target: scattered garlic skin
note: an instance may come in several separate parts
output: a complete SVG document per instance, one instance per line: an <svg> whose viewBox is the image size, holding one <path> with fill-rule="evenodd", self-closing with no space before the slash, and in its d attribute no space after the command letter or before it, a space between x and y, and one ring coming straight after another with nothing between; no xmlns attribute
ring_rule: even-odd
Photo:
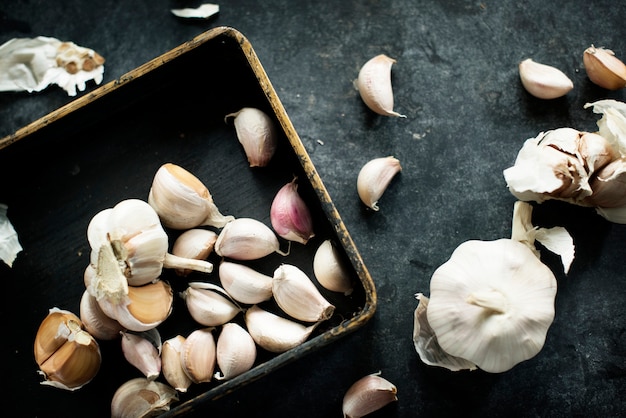
<svg viewBox="0 0 626 418"><path fill-rule="evenodd" d="M583 62L588 78L595 84L609 90L617 90L626 87L626 64L616 57L614 51L603 48L597 48L592 45L583 52Z"/></svg>
<svg viewBox="0 0 626 418"><path fill-rule="evenodd" d="M224 226L220 232L214 247L216 254L222 257L242 261L259 259L275 252L285 256L289 254L280 250L280 244L274 231L262 222L252 218L237 218Z"/></svg>
<svg viewBox="0 0 626 418"><path fill-rule="evenodd" d="M176 256L184 258L200 260L206 260L212 252L218 236L216 232L206 229L194 228L185 231L177 237L173 244L171 253ZM193 271L189 269L174 269L179 276L187 276Z"/></svg>
<svg viewBox="0 0 626 418"><path fill-rule="evenodd" d="M297 178L294 179L279 189L272 202L270 210L270 218L272 226L278 235L283 238L290 241L294 241L304 245L314 236L313 225L311 213L305 202L298 192Z"/></svg>
<svg viewBox="0 0 626 418"><path fill-rule="evenodd" d="M182 346L181 355L181 363L184 371L194 383L201 383L210 382L213 376L216 363L216 343L213 334L214 327L208 327L192 331L185 339Z"/></svg>
<svg viewBox="0 0 626 418"><path fill-rule="evenodd" d="M242 309L230 298L225 290L209 283L197 282L191 282L185 290L180 295L184 300L188 310L193 319L200 324L209 327L213 327L222 325L234 318Z"/></svg>
<svg viewBox="0 0 626 418"><path fill-rule="evenodd" d="M320 244L314 256L313 267L315 277L322 287L330 291L343 293L346 297L353 293L354 285L351 275L333 242L329 238Z"/></svg>
<svg viewBox="0 0 626 418"><path fill-rule="evenodd" d="M40 372L46 380L40 383L61 389L71 391L79 389L91 381L99 371L102 359L99 345L94 337L86 331L79 317L69 311L56 308L51 308L46 316L40 324L34 342L34 356Z"/></svg>
<svg viewBox="0 0 626 418"><path fill-rule="evenodd" d="M250 167L264 167L268 165L276 150L278 143L277 131L274 123L270 117L260 109L251 107L244 107L238 111L225 116L225 123L230 118L234 118L234 124L238 139L242 146L247 157L248 161Z"/></svg>
<svg viewBox="0 0 626 418"><path fill-rule="evenodd" d="M519 62L519 74L522 84L526 91L535 97L542 99L553 99L561 97L565 95L574 88L574 84L570 78L560 70L552 66L536 62L529 58Z"/></svg>
<svg viewBox="0 0 626 418"><path fill-rule="evenodd" d="M361 378L351 385L345 394L342 401L342 410L344 418L359 418L379 410L390 403L398 400L396 386L386 379L381 377L379 373L374 373Z"/></svg>
<svg viewBox="0 0 626 418"><path fill-rule="evenodd" d="M375 211L379 211L378 202L389 185L391 181L402 169L399 159L392 156L374 158L367 162L361 169L357 178L357 192L362 202L369 208Z"/></svg>
<svg viewBox="0 0 626 418"><path fill-rule="evenodd" d="M80 307L80 318L86 330L94 337L99 340L113 340L120 337L120 332L126 330L119 322L105 314L100 307L95 297L85 290L81 298Z"/></svg>
<svg viewBox="0 0 626 418"><path fill-rule="evenodd" d="M122 351L126 360L135 367L149 380L154 380L160 375L162 366L161 355L159 348L153 344L154 343L142 335L127 331L121 331L121 345ZM150 330L156 332L156 329Z"/></svg>
<svg viewBox="0 0 626 418"><path fill-rule="evenodd" d="M360 69L355 85L358 90L363 101L369 109L380 115L406 118L406 116L394 111L394 100L391 79L391 69L396 60L391 58L384 54L380 54L367 61Z"/></svg>
<svg viewBox="0 0 626 418"><path fill-rule="evenodd" d="M224 289L232 298L241 303L248 304L254 304L269 300L272 296L272 285L273 277L261 273L246 265L225 260L221 260L219 267L219 276L221 284Z"/></svg>
<svg viewBox="0 0 626 418"><path fill-rule="evenodd" d="M255 342L249 333L241 325L231 322L223 325L217 340L216 349L216 360L219 371L215 373L214 378L217 380L229 380L251 369L256 359L257 352Z"/></svg>
<svg viewBox="0 0 626 418"><path fill-rule="evenodd" d="M181 359L181 354L183 349L183 345L185 341L185 337L181 335L177 335L174 337L170 338L164 342L161 350L162 370L163 375L167 382L178 392L185 393L191 385L193 383L191 379L186 373L183 367Z"/></svg>
<svg viewBox="0 0 626 418"><path fill-rule="evenodd" d="M170 410L170 405L178 400L178 393L171 387L158 381L151 381L145 378L134 378L122 384L115 392L112 398L111 405L111 418L131 418L156 416L162 413Z"/></svg>

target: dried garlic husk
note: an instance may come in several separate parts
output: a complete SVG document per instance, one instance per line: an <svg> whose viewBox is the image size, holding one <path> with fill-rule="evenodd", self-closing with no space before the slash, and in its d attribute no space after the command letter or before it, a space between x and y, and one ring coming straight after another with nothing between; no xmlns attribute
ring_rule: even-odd
<svg viewBox="0 0 626 418"><path fill-rule="evenodd" d="M250 167L264 167L268 165L276 150L278 143L277 131L274 123L270 117L264 112L258 108L244 107L238 111L225 116L225 122L230 118L234 118L234 124L238 139L244 150Z"/></svg>
<svg viewBox="0 0 626 418"><path fill-rule="evenodd" d="M261 273L248 266L230 261L222 260L219 266L219 275L220 281L224 289L232 298L241 303L250 304L254 304L269 300L272 296L272 285L273 277Z"/></svg>
<svg viewBox="0 0 626 418"><path fill-rule="evenodd" d="M162 364L162 373L167 382L178 392L185 393L191 385L193 383L191 379L186 373L182 365L181 356L185 339L182 335L177 335L163 342L161 354Z"/></svg>
<svg viewBox="0 0 626 418"><path fill-rule="evenodd" d="M23 250L18 238L17 233L7 216L8 205L0 204L0 258L10 267L11 267L19 252Z"/></svg>
<svg viewBox="0 0 626 418"><path fill-rule="evenodd" d="M131 418L156 416L162 413L170 410L170 405L178 400L178 395L176 391L169 386L158 381L151 381L145 378L133 378L120 386L114 393L111 403L111 418Z"/></svg>
<svg viewBox="0 0 626 418"><path fill-rule="evenodd" d="M389 185L391 181L402 169L399 160L392 156L371 159L361 169L358 175L357 182L357 191L361 200L367 207L377 211L379 210L377 203Z"/></svg>
<svg viewBox="0 0 626 418"><path fill-rule="evenodd" d="M603 48L597 48L592 45L583 52L583 62L587 74L590 80L595 84L609 90L617 90L626 87L626 64L616 57L614 51Z"/></svg>
<svg viewBox="0 0 626 418"><path fill-rule="evenodd" d="M57 84L67 92L69 96L76 96L77 90L85 91L87 81L94 80L97 85L103 81L104 58L91 49L79 46L72 42L63 42L55 38L40 36L35 38L13 38L0 46L0 91L17 91L38 92L43 90L51 84Z"/></svg>
<svg viewBox="0 0 626 418"><path fill-rule="evenodd" d="M384 54L380 54L370 59L361 67L358 77L354 83L363 101L369 109L380 115L406 118L406 116L394 111L394 100L391 79L391 69L396 60L391 58Z"/></svg>
<svg viewBox="0 0 626 418"><path fill-rule="evenodd" d="M275 252L284 256L289 254L280 250L280 244L276 235L270 228L260 221L252 218L238 218L228 223L227 223L221 231L215 244L214 249L219 256L241 261L248 260L255 260L266 256Z"/></svg>
<svg viewBox="0 0 626 418"><path fill-rule="evenodd" d="M216 360L219 371L215 373L214 378L217 380L229 380L251 369L256 359L257 352L255 342L249 333L239 324L232 322L223 325L217 340L216 351Z"/></svg>
<svg viewBox="0 0 626 418"><path fill-rule="evenodd" d="M154 380L160 375L162 366L161 355L161 340L160 335L156 328L147 331L138 333L130 331L125 331L121 332L122 337L121 342L122 351L126 360L140 371L149 380Z"/></svg>
<svg viewBox="0 0 626 418"><path fill-rule="evenodd" d="M304 201L298 192L297 178L293 178L295 179L281 187L275 196L271 205L270 212L270 217L271 223L274 229L279 236L287 240L305 244L314 236L312 217L309 209Z"/></svg>
<svg viewBox="0 0 626 418"><path fill-rule="evenodd" d="M172 254L179 257L200 260L206 260L213 250L218 234L213 231L205 229L194 228L183 232L182 234L178 236L174 242L172 249ZM181 276L188 276L193 270L187 269L175 269L176 273Z"/></svg>
<svg viewBox="0 0 626 418"><path fill-rule="evenodd" d="M315 277L322 287L328 290L342 293L347 296L353 292L354 286L352 278L348 269L344 261L341 257L337 248L331 240L327 239L320 244L314 256L313 267Z"/></svg>
<svg viewBox="0 0 626 418"><path fill-rule="evenodd" d="M619 152L622 157L626 155L626 103L610 99L606 99L584 104L585 109L591 107L593 112L603 116L596 122L599 129L598 133L603 137Z"/></svg>
<svg viewBox="0 0 626 418"><path fill-rule="evenodd" d="M212 333L214 329L213 327L200 328L193 331L188 335L183 343L181 353L181 363L184 371L194 383L203 383L211 381L216 363L216 346L215 339Z"/></svg>
<svg viewBox="0 0 626 418"><path fill-rule="evenodd" d="M305 342L320 322L307 326L300 323L283 317L262 308L257 305L254 305L245 311L245 323L249 333L257 344L265 350L275 353L282 353Z"/></svg>
<svg viewBox="0 0 626 418"><path fill-rule="evenodd" d="M552 66L536 62L529 58L519 63L519 74L523 87L532 95L541 99L555 99L563 96L573 89L574 85L570 78L560 70Z"/></svg>
<svg viewBox="0 0 626 418"><path fill-rule="evenodd" d="M222 325L234 318L238 313L242 311L241 307L236 304L224 289L211 283L197 282L191 282L186 289L180 295L184 300L188 310L193 319L200 324L207 326L217 326Z"/></svg>
<svg viewBox="0 0 626 418"><path fill-rule="evenodd" d="M359 418L365 416L378 410L390 403L398 400L397 395L397 389L395 385L380 376L380 371L361 378L354 382L344 395L342 402L342 410L344 418Z"/></svg>

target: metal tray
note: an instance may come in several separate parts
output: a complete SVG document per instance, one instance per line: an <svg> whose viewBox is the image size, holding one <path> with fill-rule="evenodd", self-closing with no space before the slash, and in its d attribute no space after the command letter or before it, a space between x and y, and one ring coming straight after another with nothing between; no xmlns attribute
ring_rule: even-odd
<svg viewBox="0 0 626 418"><path fill-rule="evenodd" d="M254 369L229 381L193 384L166 415L174 416L191 412L200 404L225 395L363 326L376 311L375 285L248 39L231 27L217 27L206 32L117 79L102 86L0 140L0 203L8 204L8 216L16 230L23 248L11 268L0 262L0 276L5 287L3 309L9 328L2 347L11 387L6 399L32 399L18 404L21 416L108 416L113 393L125 380L142 375L123 358L119 340L100 342L103 360L99 373L89 384L74 392L44 386L32 353L36 330L50 308L57 307L79 314L79 301L84 290L83 273L89 261L90 248L85 234L88 223L96 213L130 197L146 200L155 171L167 161L187 168L206 184L221 212L239 217L253 217L269 225L269 207L278 188L298 176L299 192L313 213L316 236L306 245L293 243L288 257L275 254L258 261L254 266L269 275L282 261L298 265L313 278L312 263L314 252L323 240L330 239L337 243L354 274L356 290L349 296L321 290L337 307L332 318L322 323L305 343L278 356L260 349ZM279 126L279 148L269 167L250 168L232 125L224 123L224 115L249 105L265 110ZM182 299L175 297L172 315L158 328L163 340L199 328L188 313ZM170 282L176 295L192 280L218 281L217 272L207 276L196 272L184 279L165 269L162 277ZM214 253L209 260L219 262Z"/></svg>

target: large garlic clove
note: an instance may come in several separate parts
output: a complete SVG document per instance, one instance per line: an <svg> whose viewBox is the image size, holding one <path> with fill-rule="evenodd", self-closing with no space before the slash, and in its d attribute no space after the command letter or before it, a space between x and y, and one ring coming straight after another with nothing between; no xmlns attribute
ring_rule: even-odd
<svg viewBox="0 0 626 418"><path fill-rule="evenodd" d="M214 329L212 326L206 328L198 329L193 331L188 335L183 343L181 353L181 363L184 371L194 383L201 383L210 382L213 376L216 363L216 345L214 337L212 333Z"/></svg>
<svg viewBox="0 0 626 418"><path fill-rule="evenodd" d="M268 311L256 305L254 305L245 311L245 323L249 333L257 344L262 348L270 352L277 353L282 353L305 342L320 322L307 326L293 320L288 319Z"/></svg>
<svg viewBox="0 0 626 418"><path fill-rule="evenodd" d="M405 118L406 116L393 111L394 101L391 79L391 69L396 60L391 58L384 54L380 54L372 58L362 66L355 84L359 92L362 99L369 109L380 115Z"/></svg>
<svg viewBox="0 0 626 418"><path fill-rule="evenodd" d="M315 277L322 287L328 290L342 293L347 296L353 292L354 286L352 278L346 265L332 241L328 239L322 242L316 251L313 262L313 268Z"/></svg>
<svg viewBox="0 0 626 418"><path fill-rule="evenodd" d="M345 394L342 403L342 409L344 418L359 418L374 412L382 408L390 403L398 400L396 386L386 379L381 377L379 372L361 378L352 384Z"/></svg>
<svg viewBox="0 0 626 418"><path fill-rule="evenodd" d="M570 78L560 70L552 66L536 62L529 58L519 63L518 69L520 78L523 86L531 95L541 99L555 99L563 96L573 89L574 85Z"/></svg>
<svg viewBox="0 0 626 418"><path fill-rule="evenodd" d="M402 169L399 160L392 156L371 159L361 169L357 178L357 192L362 202L368 207L376 211L380 210L377 203L389 185L391 181Z"/></svg>
<svg viewBox="0 0 626 418"><path fill-rule="evenodd" d="M291 317L301 321L310 322L316 322L330 319L336 307L330 303L320 292L304 271L294 265L286 264L282 264L274 272L272 284L272 290L275 300L280 308Z"/></svg>
<svg viewBox="0 0 626 418"><path fill-rule="evenodd" d="M185 339L181 334L164 341L161 352L162 366L162 373L167 382L178 392L185 393L191 385L193 383L191 379L186 373L182 365L181 356Z"/></svg>
<svg viewBox="0 0 626 418"><path fill-rule="evenodd" d="M191 282L185 290L180 295L184 300L188 310L193 319L201 325L209 326L217 326L222 325L234 318L242 309L232 300L224 289L209 283L197 282Z"/></svg>
<svg viewBox="0 0 626 418"><path fill-rule="evenodd" d="M220 281L224 289L232 298L241 303L248 304L254 304L269 300L272 296L272 283L273 277L261 273L248 266L230 261L222 260L219 266L219 275Z"/></svg>
<svg viewBox="0 0 626 418"><path fill-rule="evenodd" d="M305 245L314 235L312 217L309 209L297 190L298 186L296 182L297 178L295 178L290 182L281 187L275 196L271 205L270 212L270 218L272 226L279 236L290 241L298 242Z"/></svg>
<svg viewBox="0 0 626 418"><path fill-rule="evenodd" d="M609 90L617 90L626 87L626 64L616 57L614 52L608 49L600 48L596 48L592 45L583 52L583 62L587 74L590 80L595 84Z"/></svg>
<svg viewBox="0 0 626 418"><path fill-rule="evenodd" d="M135 367L149 380L154 380L160 375L162 367L161 354L161 346L160 335L154 327L153 329L140 333L136 333L128 331L121 332L122 337L121 342L122 351L126 360Z"/></svg>
<svg viewBox="0 0 626 418"><path fill-rule="evenodd" d="M189 259L206 260L213 250L218 235L213 231L205 229L194 228L183 232L183 233L176 238L172 247L172 254L176 256ZM175 269L176 273L181 276L186 276L192 272L192 270L179 268Z"/></svg>
<svg viewBox="0 0 626 418"><path fill-rule="evenodd" d="M45 378L42 384L56 387L62 389L72 391L79 389L92 380L99 370L101 363L101 352L96 339L85 330L78 316L69 311L56 308L51 308L39 327L34 342L34 354L35 360L39 367L39 371Z"/></svg>
<svg viewBox="0 0 626 418"><path fill-rule="evenodd" d="M81 298L80 305L80 318L86 330L95 338L101 340L112 340L120 337L120 332L124 330L124 328L119 322L105 314L100 307L95 297L85 290Z"/></svg>
<svg viewBox="0 0 626 418"><path fill-rule="evenodd" d="M617 208L626 206L626 158L622 157L613 161L598 171L591 181L590 185L593 192L585 201L594 206L604 208Z"/></svg>
<svg viewBox="0 0 626 418"><path fill-rule="evenodd" d="M157 416L159 414L170 410L170 405L178 400L178 394L174 389L167 385L158 381L151 381L145 378L134 378L122 384L114 393L111 403L111 418L131 418Z"/></svg>
<svg viewBox="0 0 626 418"><path fill-rule="evenodd" d="M260 221L252 218L238 218L225 225L221 231L215 244L214 250L219 256L236 260L255 260L266 256L275 252L282 255L289 255L280 250L280 244L276 235L270 228Z"/></svg>
<svg viewBox="0 0 626 418"><path fill-rule="evenodd" d="M182 167L172 163L165 163L156 172L149 193L148 202L155 210L164 226L169 228L183 230L205 225L220 228L235 218L221 214L214 202L211 194L205 185L194 175Z"/></svg>
<svg viewBox="0 0 626 418"><path fill-rule="evenodd" d="M256 359L257 352L255 342L249 333L241 325L231 322L223 325L222 329L218 337L216 347L216 360L219 371L215 373L214 378L217 380L229 380L251 369Z"/></svg>
<svg viewBox="0 0 626 418"><path fill-rule="evenodd" d="M273 121L268 115L258 108L244 107L238 111L225 116L225 122L230 118L234 118L234 124L238 139L242 146L247 157L250 167L266 167L274 154L278 143L276 128Z"/></svg>

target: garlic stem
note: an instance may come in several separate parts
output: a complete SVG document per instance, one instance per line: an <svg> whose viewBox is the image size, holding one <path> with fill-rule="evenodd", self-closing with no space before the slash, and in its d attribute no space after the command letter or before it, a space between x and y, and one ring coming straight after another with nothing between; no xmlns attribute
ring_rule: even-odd
<svg viewBox="0 0 626 418"><path fill-rule="evenodd" d="M500 292L494 289L486 290L474 292L469 295L466 300L467 303L480 307L498 314L502 314L506 312L507 305L507 301L504 295Z"/></svg>
<svg viewBox="0 0 626 418"><path fill-rule="evenodd" d="M187 258L177 256L170 253L166 253L164 260L163 267L167 268L180 269L184 269L196 271L206 273L211 273L213 270L213 264L207 261L203 260L198 260Z"/></svg>

